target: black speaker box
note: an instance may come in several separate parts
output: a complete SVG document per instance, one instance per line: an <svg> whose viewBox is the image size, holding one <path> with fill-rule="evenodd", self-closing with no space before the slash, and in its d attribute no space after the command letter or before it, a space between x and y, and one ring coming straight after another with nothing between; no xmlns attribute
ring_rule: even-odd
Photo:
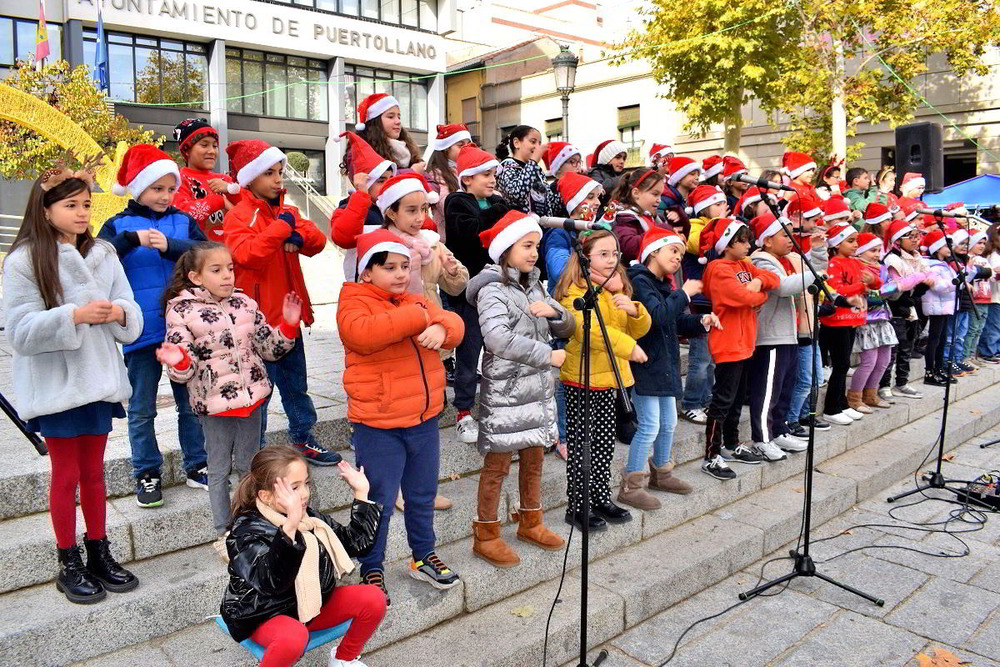
<svg viewBox="0 0 1000 667"><path fill-rule="evenodd" d="M944 186L943 135L942 126L937 123L925 122L900 126L895 129L895 149L897 182L901 182L905 172L919 172L926 180L926 191L931 192L940 191Z"/></svg>

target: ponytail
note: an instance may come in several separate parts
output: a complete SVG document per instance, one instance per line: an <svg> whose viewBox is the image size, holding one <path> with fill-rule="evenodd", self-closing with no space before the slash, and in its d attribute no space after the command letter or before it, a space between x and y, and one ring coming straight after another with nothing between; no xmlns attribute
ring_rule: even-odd
<svg viewBox="0 0 1000 667"><path fill-rule="evenodd" d="M231 511L234 520L241 515L256 511L256 503L259 490L272 491L277 480L286 474L289 467L292 463L299 461L305 464L305 459L298 451L287 445L267 446L255 454L251 462L249 473L241 479L232 500Z"/></svg>
<svg viewBox="0 0 1000 667"><path fill-rule="evenodd" d="M515 139L519 141L524 139L533 131L538 131L534 128L527 125L518 125L502 138L501 142L497 145L495 153L498 160L501 161L514 155L514 147L513 143Z"/></svg>

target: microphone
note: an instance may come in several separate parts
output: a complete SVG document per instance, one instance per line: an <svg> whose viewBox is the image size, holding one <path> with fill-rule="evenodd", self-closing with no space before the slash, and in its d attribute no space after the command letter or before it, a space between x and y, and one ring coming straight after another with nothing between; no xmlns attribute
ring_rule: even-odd
<svg viewBox="0 0 1000 667"><path fill-rule="evenodd" d="M792 192L797 192L793 187L779 183L772 182L762 178L755 178L744 173L734 175L730 177L730 181L736 181L750 184L762 189L771 189Z"/></svg>
<svg viewBox="0 0 1000 667"><path fill-rule="evenodd" d="M563 229L570 231L585 231L597 229L606 229L606 225L598 221L590 221L578 220L567 218L543 216L538 219L538 223L542 228Z"/></svg>
<svg viewBox="0 0 1000 667"><path fill-rule="evenodd" d="M917 208L916 213L924 215L929 215L934 217L955 218L966 218L970 216L966 213L957 212L944 209L935 209Z"/></svg>

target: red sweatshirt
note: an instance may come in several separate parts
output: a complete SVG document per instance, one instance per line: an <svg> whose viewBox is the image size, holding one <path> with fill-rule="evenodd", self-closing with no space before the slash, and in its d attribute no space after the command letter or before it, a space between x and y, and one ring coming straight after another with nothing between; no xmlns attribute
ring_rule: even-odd
<svg viewBox="0 0 1000 667"><path fill-rule="evenodd" d="M731 362L744 360L753 356L757 333L757 308L767 302L769 290L777 289L780 283L778 276L771 272L757 268L748 259L738 260L717 259L708 264L703 276L703 294L712 301L713 311L720 319L722 330L712 328L708 335L710 350L715 362ZM748 291L745 285L758 277L762 285L761 291L756 293Z"/></svg>
<svg viewBox="0 0 1000 667"><path fill-rule="evenodd" d="M856 257L844 257L836 254L829 262L827 283L830 289L838 294L847 297L865 294L868 288L861 280L862 272L862 263ZM842 327L858 327L866 323L866 309L860 309L837 307L834 314L820 319L823 326Z"/></svg>
<svg viewBox="0 0 1000 667"><path fill-rule="evenodd" d="M228 199L234 205L239 203L242 195L218 194L212 190L207 182L218 177L229 183L233 182L232 178L226 175L184 167L180 169L181 184L176 193L173 206L191 215L196 221L208 240L223 242L223 222L226 211L224 200Z"/></svg>

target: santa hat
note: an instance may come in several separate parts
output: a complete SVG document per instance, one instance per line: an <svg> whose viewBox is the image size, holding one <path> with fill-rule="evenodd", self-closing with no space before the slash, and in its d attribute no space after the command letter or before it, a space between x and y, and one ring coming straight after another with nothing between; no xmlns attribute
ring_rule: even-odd
<svg viewBox="0 0 1000 667"><path fill-rule="evenodd" d="M670 173L668 180L669 185L675 186L685 177L694 171L701 171L701 164L689 157L681 156L675 156L668 161L668 169Z"/></svg>
<svg viewBox="0 0 1000 667"><path fill-rule="evenodd" d="M895 220L890 223L885 233L884 245L887 250L895 243L908 234L916 230L916 228L906 220Z"/></svg>
<svg viewBox="0 0 1000 667"><path fill-rule="evenodd" d="M128 149L117 174L116 181L111 188L114 195L121 196L131 193L134 199L138 199L142 192L159 179L169 174L173 175L179 188L181 181L178 167L176 163L170 156L160 149L150 144L137 144Z"/></svg>
<svg viewBox="0 0 1000 667"><path fill-rule="evenodd" d="M391 175L395 175L397 168L395 163L380 156L364 139L354 132L346 131L336 138L338 142L343 141L344 137L348 139L349 163L355 173L368 173L365 189L370 188L387 170L391 171Z"/></svg>
<svg viewBox="0 0 1000 667"><path fill-rule="evenodd" d="M926 182L924 178L920 173L914 172L906 172L904 175L899 187L902 196L906 196L908 191L926 187Z"/></svg>
<svg viewBox="0 0 1000 667"><path fill-rule="evenodd" d="M858 247L855 252L855 257L860 257L865 252L871 249L876 248L882 245L882 242L875 234L867 232L863 232L858 235Z"/></svg>
<svg viewBox="0 0 1000 667"><path fill-rule="evenodd" d="M959 227L949 234L953 246L957 246L961 244L966 242L969 238L969 234L963 227Z"/></svg>
<svg viewBox="0 0 1000 667"><path fill-rule="evenodd" d="M738 158L734 156L724 156L722 160L723 166L722 175L724 181L728 181L732 177L738 174L745 173L747 172L747 168L743 162Z"/></svg>
<svg viewBox="0 0 1000 667"><path fill-rule="evenodd" d="M390 206L407 195L416 192L424 192L428 203L434 205L440 200L438 194L432 190L430 186L422 175L414 172L406 172L392 177L383 184L376 199L376 204L383 215Z"/></svg>
<svg viewBox="0 0 1000 667"><path fill-rule="evenodd" d="M956 214L967 214L968 212L967 208L964 206L964 202L958 201L960 202L954 202L947 205L944 207L944 211Z"/></svg>
<svg viewBox="0 0 1000 667"><path fill-rule="evenodd" d="M684 239L682 238L672 230L656 226L653 226L643 235L640 246L639 262L643 263L652 253L669 244L678 244L683 248L685 245Z"/></svg>
<svg viewBox="0 0 1000 667"><path fill-rule="evenodd" d="M362 131L366 128L367 122L381 115L390 109L394 107L400 106L398 101L390 95L385 93L376 93L367 96L358 106L358 122L355 126L355 130Z"/></svg>
<svg viewBox="0 0 1000 667"><path fill-rule="evenodd" d="M699 180L703 182L713 177L722 173L724 167L722 156L716 155L711 155L702 161L702 171Z"/></svg>
<svg viewBox="0 0 1000 667"><path fill-rule="evenodd" d="M174 129L174 140L178 145L178 149L182 156L187 157L191 147L201 139L207 136L214 137L217 141L219 137L217 130L211 126L210 122L205 118L189 118L180 122Z"/></svg>
<svg viewBox="0 0 1000 667"><path fill-rule="evenodd" d="M368 266L373 256L381 252L388 252L402 255L410 259L410 250L402 242L399 236L386 229L378 229L358 237L356 246L358 259L357 273L359 277Z"/></svg>
<svg viewBox="0 0 1000 667"><path fill-rule="evenodd" d="M463 191L462 178L476 175L498 167L499 163L494 155L484 151L474 144L467 144L460 150L457 162L457 168L460 187Z"/></svg>
<svg viewBox="0 0 1000 667"><path fill-rule="evenodd" d="M452 146L457 143L464 140L471 142L472 139L470 131L466 125L459 123L439 125L436 126L437 133L432 143L434 151L445 151Z"/></svg>
<svg viewBox="0 0 1000 667"><path fill-rule="evenodd" d="M978 243L982 241L986 241L988 237L987 230L981 229L973 229L973 230L969 239L969 246L970 248Z"/></svg>
<svg viewBox="0 0 1000 667"><path fill-rule="evenodd" d="M649 166L653 166L659 162L668 155L674 153L674 147L668 144L661 144L653 143L653 144L649 152Z"/></svg>
<svg viewBox="0 0 1000 667"><path fill-rule="evenodd" d="M822 207L824 215L824 221L829 222L841 219L846 219L850 217L851 213L847 201L840 197L832 197L823 203Z"/></svg>
<svg viewBox="0 0 1000 667"><path fill-rule="evenodd" d="M698 262L702 264L707 263L707 254L713 250L720 256L740 229L746 227L744 223L736 219L730 218L717 218L704 227L700 235L699 252L700 256Z"/></svg>
<svg viewBox="0 0 1000 667"><path fill-rule="evenodd" d="M938 250L947 244L947 240L944 233L939 229L933 229L922 238L921 247L929 256L933 256Z"/></svg>
<svg viewBox="0 0 1000 667"><path fill-rule="evenodd" d="M739 200L736 209L741 214L746 206L760 202L762 199L762 192L755 186L750 186Z"/></svg>
<svg viewBox="0 0 1000 667"><path fill-rule="evenodd" d="M791 224L785 219L779 220L770 212L764 214L757 216L751 221L750 226L755 238L757 247L762 248L764 240L779 233L782 229L782 224Z"/></svg>
<svg viewBox="0 0 1000 667"><path fill-rule="evenodd" d="M548 144L543 155L543 160L549 173L554 176L565 163L567 161L575 155L581 155L579 149L567 142L563 142L555 141Z"/></svg>
<svg viewBox="0 0 1000 667"><path fill-rule="evenodd" d="M256 178L278 163L283 163L287 161L285 154L279 149L262 140L253 139L233 142L227 146L226 151L229 157L230 167L230 173L240 187L246 187Z"/></svg>
<svg viewBox="0 0 1000 667"><path fill-rule="evenodd" d="M893 217L887 205L879 202L872 202L867 205L864 214L864 222L871 225L876 225L888 221Z"/></svg>
<svg viewBox="0 0 1000 667"><path fill-rule="evenodd" d="M698 214L706 208L712 205L720 203L725 203L727 199L726 195L717 186L705 185L698 185L692 192L688 199L689 206L685 210L689 215L694 214Z"/></svg>
<svg viewBox="0 0 1000 667"><path fill-rule="evenodd" d="M571 172L566 174L559 179L558 186L560 197L565 206L568 213L572 214L575 209L585 200L589 193L600 186L599 182L582 174Z"/></svg>
<svg viewBox="0 0 1000 667"><path fill-rule="evenodd" d="M791 199L785 211L786 215L800 214L804 218L812 218L822 214L821 202L811 195L797 195Z"/></svg>
<svg viewBox="0 0 1000 667"><path fill-rule="evenodd" d="M856 230L850 223L836 223L827 230L827 239L829 247L834 248L838 246L851 237L857 234Z"/></svg>
<svg viewBox="0 0 1000 667"><path fill-rule="evenodd" d="M616 156L623 153L627 154L628 149L622 141L614 140L608 140L599 144L594 152L594 166L601 164L608 164Z"/></svg>
<svg viewBox="0 0 1000 667"><path fill-rule="evenodd" d="M524 236L535 231L541 236L542 230L538 223L538 217L532 214L527 214L520 211L512 210L507 213L492 227L479 234L480 240L492 260L498 263L502 254Z"/></svg>
<svg viewBox="0 0 1000 667"><path fill-rule="evenodd" d="M913 200L904 201L900 200L900 206L904 215L904 221L911 222L919 215L917 211L920 206L919 201Z"/></svg>
<svg viewBox="0 0 1000 667"><path fill-rule="evenodd" d="M782 161L784 169L790 178L794 179L806 172L810 170L815 170L817 166L812 157L805 153L791 151L785 153Z"/></svg>

